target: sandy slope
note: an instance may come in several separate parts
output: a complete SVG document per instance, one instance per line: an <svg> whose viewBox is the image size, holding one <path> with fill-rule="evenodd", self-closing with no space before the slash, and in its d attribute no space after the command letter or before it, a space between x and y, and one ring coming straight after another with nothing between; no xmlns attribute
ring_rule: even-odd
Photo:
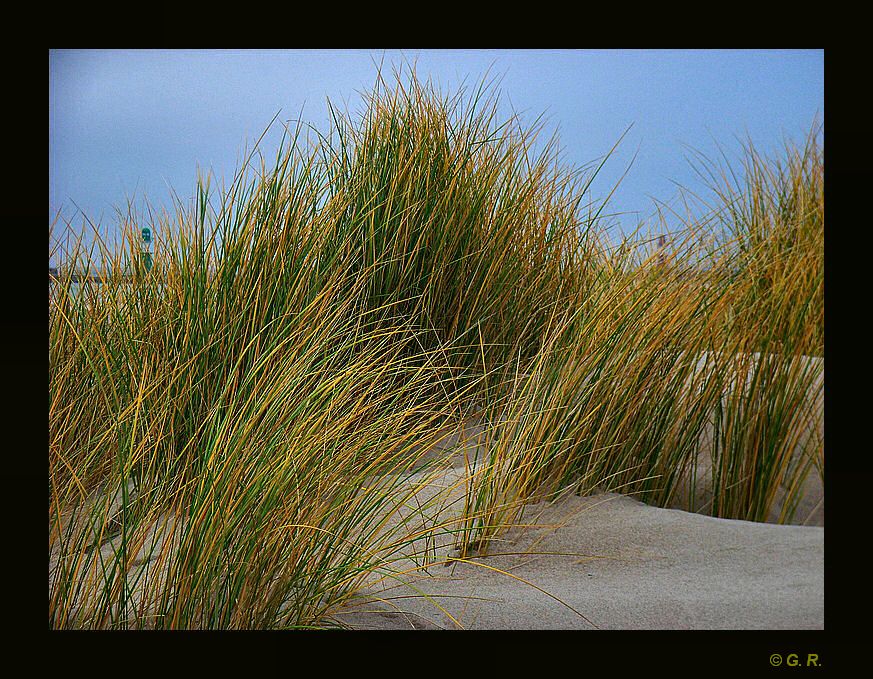
<svg viewBox="0 0 873 679"><path fill-rule="evenodd" d="M789 526L719 519L675 510L651 507L624 496L607 494L590 497L572 497L528 507L525 518L544 525L511 535L491 552L517 553L430 567L430 575L407 576L403 580L433 598L431 602L405 585L373 588L355 607L337 617L340 622L359 629L435 629L440 628L503 629L823 629L823 582L824 528ZM539 555L516 554L534 549ZM486 566L506 571L509 575L489 570Z"/></svg>
<svg viewBox="0 0 873 679"><path fill-rule="evenodd" d="M363 629L817 629L824 627L824 496L822 478L814 468L805 482L793 525L777 525L784 494L778 496L767 523L720 519L682 509L705 512L711 496L708 450L704 444L698 463L698 486L674 498L673 508L657 508L620 495L572 496L527 507L521 521L538 527L515 531L489 550L490 556L416 572L373 585L353 607L336 617L343 625ZM459 452L466 441L449 438L445 447L454 449L444 473L427 477L420 493L426 499L442 493L443 514L455 513L464 484ZM823 360L803 358L821 368L812 396L823 409ZM454 555L450 541L443 537L429 561L437 561ZM409 483L422 483L414 474Z"/></svg>

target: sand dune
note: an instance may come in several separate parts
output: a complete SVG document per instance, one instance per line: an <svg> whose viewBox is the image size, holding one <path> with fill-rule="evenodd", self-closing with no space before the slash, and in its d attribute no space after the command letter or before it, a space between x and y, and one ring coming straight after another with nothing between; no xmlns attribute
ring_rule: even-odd
<svg viewBox="0 0 873 679"><path fill-rule="evenodd" d="M788 526L719 519L676 510L651 507L621 495L607 494L588 497L571 496L558 502L528 506L524 520L535 520L543 526L512 534L491 549L493 556L431 567L428 575L401 577L402 583L373 588L337 620L356 629L823 629L823 586L824 528ZM445 546L436 556L445 558L450 552Z"/></svg>
<svg viewBox="0 0 873 679"><path fill-rule="evenodd" d="M822 476L813 468L805 481L792 526L777 524L785 493L778 494L766 523L714 518L705 514L711 495L709 450L703 445L697 461L697 486L675 496L671 508L656 508L622 495L608 493L584 497L569 495L556 501L528 505L519 521L536 527L512 531L490 547L488 557L454 561L450 567L437 565L375 584L351 607L336 618L353 629L823 629L824 497ZM420 485L423 502L439 494L445 514L457 513L464 482L463 449L475 446L476 426L449 436L438 450L428 451L423 458L432 462L447 454L443 475L423 471L407 482ZM438 538L429 561L438 562L454 555L449 537ZM820 378L812 391L818 407L823 407L823 360Z"/></svg>
<svg viewBox="0 0 873 679"><path fill-rule="evenodd" d="M674 498L673 508L652 507L627 496L608 493L582 497L570 493L554 501L527 505L519 521L530 527L513 530L492 543L486 557L455 558L452 535L433 527L460 515L466 483L465 449L469 455L481 428L474 425L448 434L439 446L421 451L420 466L400 482L397 511L383 529L421 533L422 538L404 547L404 557L393 563L394 575L373 574L353 602L335 616L336 622L354 629L823 629L824 542L823 483L816 469L808 476L794 523L807 525L784 525L714 518L685 508L706 512L708 459L705 447L698 461L698 486ZM157 514L138 550L133 569L146 572L149 562L175 548L165 539L179 532L176 518ZM108 560L114 546L111 538L98 551ZM116 513L119 497L106 498L109 515ZM776 522L782 501L779 497L769 519ZM50 555L50 570L55 564L55 554ZM99 558L97 549L87 559Z"/></svg>

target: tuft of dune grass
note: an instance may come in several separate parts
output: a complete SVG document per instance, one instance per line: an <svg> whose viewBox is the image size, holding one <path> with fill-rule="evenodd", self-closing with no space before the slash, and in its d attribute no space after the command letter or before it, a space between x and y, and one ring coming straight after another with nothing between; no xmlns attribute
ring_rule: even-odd
<svg viewBox="0 0 873 679"><path fill-rule="evenodd" d="M216 191L208 177L199 178L193 202L170 213L119 213L119 237L111 242L95 226L74 237L70 225L52 224L50 236L62 265L49 290L49 620L54 628L323 628L368 583L434 564L437 545L454 544L461 558L487 554L489 542L516 524L525 504L568 492L618 491L664 506L688 496L688 509L734 518L791 520L808 476L823 476L822 403L815 396L824 376L823 353L823 155L814 130L803 148L790 145L774 160L745 148L742 172L697 158L712 193L702 210L656 254L641 231L609 249L589 187L599 167L566 168L557 138L541 139L542 122L499 116L499 98L489 83L448 95L411 74L379 75L359 116L332 106L331 130L288 127L273 158L256 147L228 186ZM461 459L454 484L423 494L450 455ZM137 237L144 223L156 234L152 267L146 266ZM476 431L455 444L446 432L462 432L473 420ZM695 505L695 488L706 485L708 497Z"/></svg>

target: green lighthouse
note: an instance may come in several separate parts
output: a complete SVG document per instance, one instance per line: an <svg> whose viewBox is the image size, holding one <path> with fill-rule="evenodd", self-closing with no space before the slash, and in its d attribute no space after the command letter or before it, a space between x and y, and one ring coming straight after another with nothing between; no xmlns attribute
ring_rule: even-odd
<svg viewBox="0 0 873 679"><path fill-rule="evenodd" d="M142 240L144 244L144 248L142 253L143 259L145 265L146 271L150 271L152 267L152 255L150 249L152 237L150 228L144 227L141 231Z"/></svg>

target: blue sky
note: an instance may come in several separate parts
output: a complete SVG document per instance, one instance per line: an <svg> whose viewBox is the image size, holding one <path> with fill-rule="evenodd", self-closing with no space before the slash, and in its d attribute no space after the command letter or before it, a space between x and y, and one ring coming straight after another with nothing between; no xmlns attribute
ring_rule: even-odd
<svg viewBox="0 0 873 679"><path fill-rule="evenodd" d="M630 125L634 125L593 186L594 196L603 198L624 173L636 152L636 160L610 203L622 228L628 232L653 211L652 197L668 202L677 194L675 182L693 189L700 185L685 158L688 145L714 157L720 144L731 153L739 151L738 137L750 137L762 151L776 150L784 136L801 142L816 118L824 121L824 51L817 50L408 50L51 50L49 62L49 213L73 217L76 204L94 221L110 229L115 220L113 206L124 205L129 197L147 197L152 204L170 206L170 186L184 199L192 195L198 166L230 180L246 143L252 144L279 110L281 119L302 118L323 131L328 127L326 99L360 110L359 92L374 86L377 62L384 58L385 68L414 60L419 78L430 77L450 92L464 80L473 85L488 71L501 77L500 90L507 111L514 109L532 122L541 113L548 115L547 131L558 130L567 163L583 166L605 155Z"/></svg>

